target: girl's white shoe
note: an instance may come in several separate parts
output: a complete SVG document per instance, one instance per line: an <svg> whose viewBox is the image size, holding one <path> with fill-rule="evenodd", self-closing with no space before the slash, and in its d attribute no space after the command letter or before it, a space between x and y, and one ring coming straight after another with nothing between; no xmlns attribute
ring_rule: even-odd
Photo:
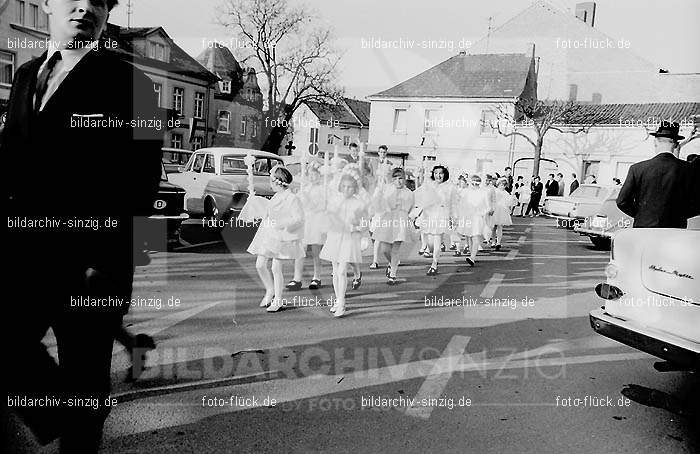
<svg viewBox="0 0 700 454"><path fill-rule="evenodd" d="M329 309L331 313L335 313L338 308L338 301L336 300Z"/></svg>
<svg viewBox="0 0 700 454"><path fill-rule="evenodd" d="M282 300L279 298L274 298L270 304L267 308L267 312L276 312L282 308L283 304Z"/></svg>
<svg viewBox="0 0 700 454"><path fill-rule="evenodd" d="M345 313L345 304L339 304L333 313L334 317L340 317L344 315Z"/></svg>
<svg viewBox="0 0 700 454"><path fill-rule="evenodd" d="M266 293L264 297L262 299L259 306L264 308L269 306L272 300L274 295Z"/></svg>

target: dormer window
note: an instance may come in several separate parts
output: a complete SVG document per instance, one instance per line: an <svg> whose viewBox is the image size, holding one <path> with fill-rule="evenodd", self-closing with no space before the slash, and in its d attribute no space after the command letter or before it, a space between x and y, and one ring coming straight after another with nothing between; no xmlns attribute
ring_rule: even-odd
<svg viewBox="0 0 700 454"><path fill-rule="evenodd" d="M161 61L166 61L165 45L161 43L153 42L149 42L149 57Z"/></svg>
<svg viewBox="0 0 700 454"><path fill-rule="evenodd" d="M220 82L220 89L222 93L226 93L230 94L231 92L231 82L228 80L224 80Z"/></svg>

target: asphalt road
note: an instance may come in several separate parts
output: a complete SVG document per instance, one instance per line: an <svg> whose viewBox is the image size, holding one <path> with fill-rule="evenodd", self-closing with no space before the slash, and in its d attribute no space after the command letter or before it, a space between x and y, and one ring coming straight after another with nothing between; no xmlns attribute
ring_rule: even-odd
<svg viewBox="0 0 700 454"><path fill-rule="evenodd" d="M154 254L152 264L137 270L134 297L144 299L126 318L131 330L154 335L159 349L148 354L146 371L135 383L124 382L130 362L117 346L113 363L114 395L119 401L106 423L104 449L108 453L349 452L577 452L694 452L698 450L699 385L697 376L681 372L659 373L652 368L655 358L595 334L589 326L588 312L601 305L592 288L602 280L609 253L595 250L587 238L557 227L552 220L515 218L500 252L483 251L475 268L468 267L462 258L444 257L437 277L424 276L429 262L417 255L400 266L400 285L386 286L383 270L364 270L362 288L349 292L346 317L334 319L325 305L332 293L328 264L320 291L303 290L288 293L289 307L273 315L258 307L262 292L251 255L244 252L253 234L250 229L227 229L221 233L203 231L195 220L183 229L183 239L195 246ZM465 301L463 306L426 305L447 299ZM291 264L284 279L291 278Z"/></svg>

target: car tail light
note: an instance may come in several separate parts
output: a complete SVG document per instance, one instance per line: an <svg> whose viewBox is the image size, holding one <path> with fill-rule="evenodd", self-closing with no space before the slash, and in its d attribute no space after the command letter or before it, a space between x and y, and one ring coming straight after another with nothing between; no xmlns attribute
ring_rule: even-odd
<svg viewBox="0 0 700 454"><path fill-rule="evenodd" d="M608 279L613 279L617 276L618 272L618 268L615 264L611 263L606 266L605 270L605 274Z"/></svg>
<svg viewBox="0 0 700 454"><path fill-rule="evenodd" d="M624 294L621 289L612 285L605 283L600 283L595 287L595 291L597 295L601 298L608 300L616 300L622 297Z"/></svg>

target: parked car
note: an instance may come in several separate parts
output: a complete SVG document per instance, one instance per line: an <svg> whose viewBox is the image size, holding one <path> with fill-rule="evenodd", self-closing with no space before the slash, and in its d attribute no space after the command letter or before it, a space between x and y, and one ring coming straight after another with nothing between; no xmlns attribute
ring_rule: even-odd
<svg viewBox="0 0 700 454"><path fill-rule="evenodd" d="M189 216L185 209L184 201L186 192L183 188L170 182L163 163L161 166L161 176L158 193L153 206L152 214L140 228L145 230L144 240L148 243L149 248L154 249L159 249L180 244L180 230L182 222L188 219Z"/></svg>
<svg viewBox="0 0 700 454"><path fill-rule="evenodd" d="M180 173L170 174L170 180L186 189L185 206L190 216L200 216L218 221L226 221L240 212L248 197L248 184L247 167L243 160L249 152L255 157L253 183L256 194L266 197L272 197L273 193L269 183L269 171L273 166L283 164L282 157L268 152L238 148L203 148L194 152Z"/></svg>
<svg viewBox="0 0 700 454"><path fill-rule="evenodd" d="M544 200L542 212L545 216L556 219L559 226L565 227L573 229L577 225L582 224L584 220L594 217L600 210L604 202L609 201L615 202L620 189L620 186L604 186L596 184L583 184L568 196L564 196L548 197Z"/></svg>
<svg viewBox="0 0 700 454"><path fill-rule="evenodd" d="M588 236L593 244L598 248L608 250L610 249L612 236L621 229L627 228L632 226L634 219L624 213L617 207L616 200L617 196L614 198L609 198L603 201L593 216L585 218L574 226L574 230L584 236ZM616 195L619 191L613 191Z"/></svg>
<svg viewBox="0 0 700 454"><path fill-rule="evenodd" d="M665 360L682 368L700 369L700 283L700 256L689 248L700 243L700 223L692 221L688 229L622 229L614 235L610 261L605 270L607 282L598 284L595 289L597 295L605 301L605 306L590 313L590 322L593 329L600 334Z"/></svg>

